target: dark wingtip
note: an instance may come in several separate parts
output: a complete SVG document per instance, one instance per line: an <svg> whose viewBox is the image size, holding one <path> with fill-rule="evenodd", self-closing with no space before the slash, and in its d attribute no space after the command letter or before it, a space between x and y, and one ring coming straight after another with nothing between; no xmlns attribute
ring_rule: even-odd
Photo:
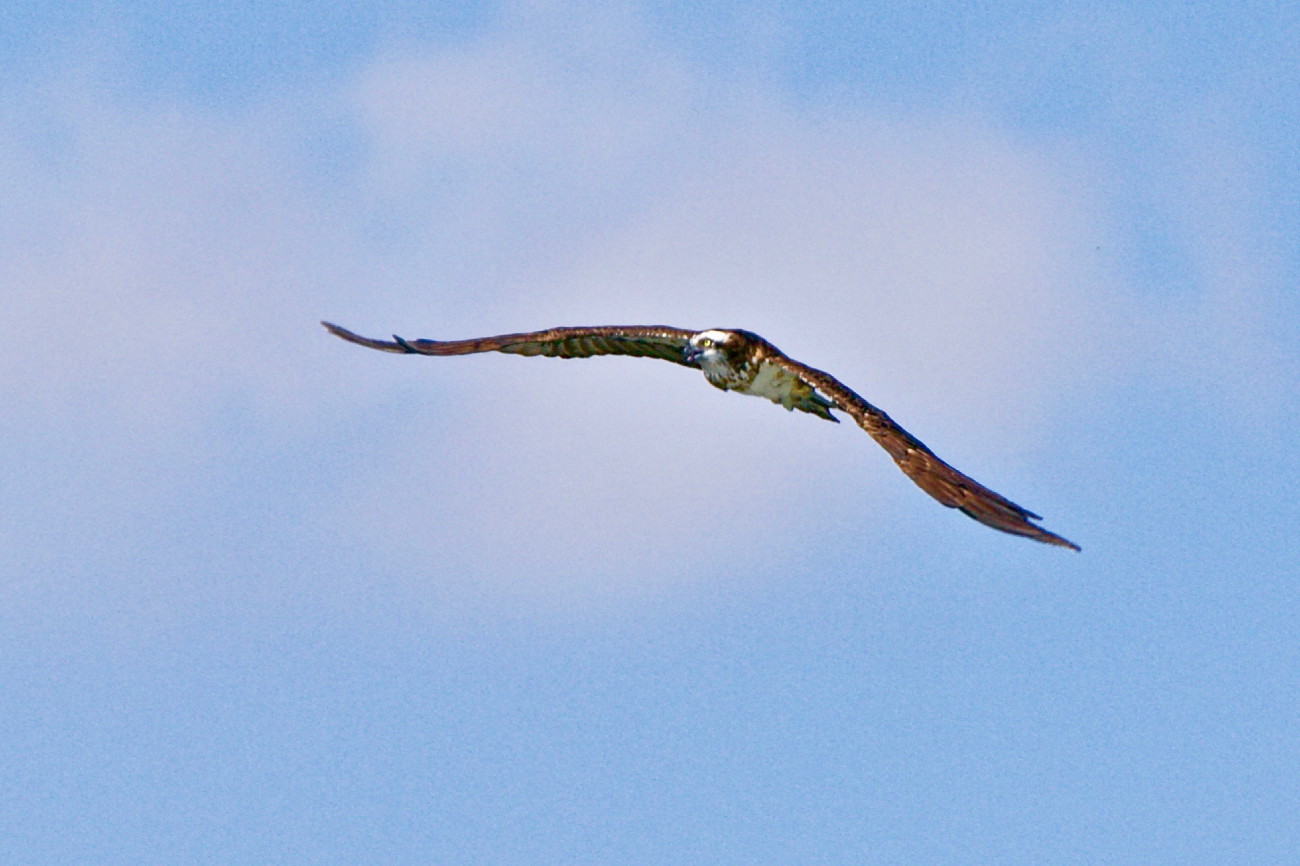
<svg viewBox="0 0 1300 866"><path fill-rule="evenodd" d="M357 334L326 320L321 320L320 324L333 335L346 339L361 338Z"/></svg>
<svg viewBox="0 0 1300 866"><path fill-rule="evenodd" d="M1036 525L1028 524L1033 531L1033 534L1029 536L1045 543L1070 549L1076 552L1081 552L1081 547L1073 542L1065 538Z"/></svg>
<svg viewBox="0 0 1300 866"><path fill-rule="evenodd" d="M1073 542L1038 526L1030 525L1034 531L1029 537L1044 543L1056 546L1067 548L1076 552L1081 552L1081 547Z"/></svg>
<svg viewBox="0 0 1300 866"><path fill-rule="evenodd" d="M321 325L327 329L330 333L346 341L366 347L383 351L401 353L412 353L413 349L403 341L395 343L363 337L342 327L327 321L322 320Z"/></svg>
<svg viewBox="0 0 1300 866"><path fill-rule="evenodd" d="M1065 538L1056 535L1045 530L1041 530L1041 534L1036 534L1028 536L1044 543L1069 549L1077 552L1081 552L1081 547Z"/></svg>
<svg viewBox="0 0 1300 866"><path fill-rule="evenodd" d="M1078 552L1082 550L1079 545L1045 529L1032 521L1042 519L1027 510L1008 501L1009 508L1003 508L990 511L970 506L956 506L958 510L980 523L1006 533L1026 538L1050 545L1064 547Z"/></svg>
<svg viewBox="0 0 1300 866"><path fill-rule="evenodd" d="M331 322L321 319L320 323L327 331L336 336L349 341L355 341L359 336L348 330Z"/></svg>

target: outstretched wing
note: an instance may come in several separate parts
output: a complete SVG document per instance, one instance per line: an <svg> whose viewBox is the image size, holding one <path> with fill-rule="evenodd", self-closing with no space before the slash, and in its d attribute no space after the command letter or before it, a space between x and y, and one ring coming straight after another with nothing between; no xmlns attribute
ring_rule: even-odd
<svg viewBox="0 0 1300 866"><path fill-rule="evenodd" d="M755 335L749 335L761 341L767 351L765 361L786 369L814 392L794 407L834 420L828 408L837 408L847 413L888 452L906 475L941 504L959 509L979 522L1002 531L1077 550L1079 546L1030 522L1041 518L989 489L950 466L888 416L827 373L794 361ZM331 323L321 322L332 333L349 342L387 352L441 356L495 351L520 355L577 358L611 354L659 358L690 367L698 367L698 363L686 360L684 350L695 331L663 326L570 327L457 341L409 340L394 336L393 342L366 338ZM827 400L819 399L818 390Z"/></svg>
<svg viewBox="0 0 1300 866"><path fill-rule="evenodd" d="M528 356L579 358L610 354L658 358L691 367L699 366L685 359L683 351L694 331L663 326L564 327L540 331L454 341L440 341L424 339L408 340L395 336L393 342L366 338L328 322L321 322L324 327L340 338L370 348L388 352L440 356L469 354L493 351Z"/></svg>
<svg viewBox="0 0 1300 866"><path fill-rule="evenodd" d="M781 354L769 360L781 365L830 399L834 406L850 415L860 427L885 449L904 473L923 490L945 506L956 508L979 522L1001 531L1076 550L1080 549L1077 545L1031 522L1042 518L960 472L935 455L927 446L896 423L883 411L874 406L830 375Z"/></svg>

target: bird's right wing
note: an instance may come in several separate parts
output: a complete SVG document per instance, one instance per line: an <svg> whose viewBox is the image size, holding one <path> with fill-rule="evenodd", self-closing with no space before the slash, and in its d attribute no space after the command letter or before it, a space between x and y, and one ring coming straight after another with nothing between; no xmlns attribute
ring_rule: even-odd
<svg viewBox="0 0 1300 866"><path fill-rule="evenodd" d="M533 332L492 336L465 340L445 341L423 339L409 340L394 336L393 342L363 337L329 322L322 322L325 328L342 339L370 348L388 352L437 356L460 355L493 351L528 356L541 356L567 358L582 358L600 355L621 355L658 358L691 367L699 366L685 360L683 352L694 331L664 326L631 326L565 327Z"/></svg>

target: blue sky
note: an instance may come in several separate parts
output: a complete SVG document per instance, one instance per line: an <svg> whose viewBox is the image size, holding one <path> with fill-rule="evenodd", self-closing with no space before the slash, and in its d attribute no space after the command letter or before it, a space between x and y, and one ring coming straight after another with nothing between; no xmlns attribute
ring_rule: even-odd
<svg viewBox="0 0 1300 866"><path fill-rule="evenodd" d="M0 587L0 858L8 862L902 863L1285 862L1300 848L1298 621L1300 341L1296 55L1300 14L1280 4L1001 7L832 3L185 4L13 2L0 13L0 272L5 314L0 320ZM1045 525L1084 546L1078 555L995 533L928 500L863 433L714 391L695 372L639 359L399 358L344 345L318 328L322 317L371 334L450 338L580 323L745 327L846 381L963 470L1045 516Z"/></svg>

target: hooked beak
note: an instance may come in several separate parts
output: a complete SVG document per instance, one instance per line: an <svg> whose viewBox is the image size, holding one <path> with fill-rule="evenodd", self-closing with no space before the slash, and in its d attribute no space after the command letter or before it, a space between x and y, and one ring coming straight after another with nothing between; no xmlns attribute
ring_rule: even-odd
<svg viewBox="0 0 1300 866"><path fill-rule="evenodd" d="M704 354L703 350L696 346L688 344L683 350L683 359L687 364L698 365L700 357Z"/></svg>

